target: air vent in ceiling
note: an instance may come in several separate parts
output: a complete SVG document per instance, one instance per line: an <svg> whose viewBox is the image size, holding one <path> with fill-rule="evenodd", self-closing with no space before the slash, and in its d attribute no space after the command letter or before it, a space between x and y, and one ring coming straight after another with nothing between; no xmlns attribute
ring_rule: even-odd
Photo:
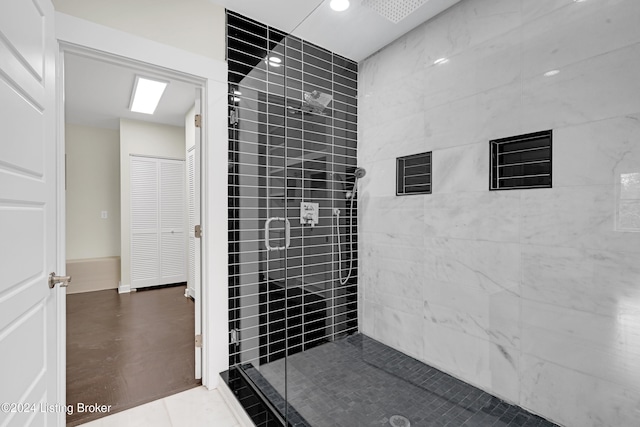
<svg viewBox="0 0 640 427"><path fill-rule="evenodd" d="M428 1L426 0L363 0L362 4L372 9L385 18L397 24L411 14Z"/></svg>

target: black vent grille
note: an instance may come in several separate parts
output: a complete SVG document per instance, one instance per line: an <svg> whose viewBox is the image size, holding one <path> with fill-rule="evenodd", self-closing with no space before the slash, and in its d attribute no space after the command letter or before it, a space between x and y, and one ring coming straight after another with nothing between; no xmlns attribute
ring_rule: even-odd
<svg viewBox="0 0 640 427"><path fill-rule="evenodd" d="M431 178L432 170L432 152L428 152L407 156L397 158L397 186L396 195L422 194L431 194L432 190L432 182Z"/></svg>
<svg viewBox="0 0 640 427"><path fill-rule="evenodd" d="M490 183L490 190L526 189L535 188L552 188L552 130L518 136L500 139L490 141L491 170Z"/></svg>

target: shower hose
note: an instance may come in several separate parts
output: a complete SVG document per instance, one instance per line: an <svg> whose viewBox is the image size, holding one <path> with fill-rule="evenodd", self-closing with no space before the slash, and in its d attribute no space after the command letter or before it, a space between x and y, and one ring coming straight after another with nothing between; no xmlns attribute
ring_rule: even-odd
<svg viewBox="0 0 640 427"><path fill-rule="evenodd" d="M349 228L349 268L347 277L343 279L342 274L342 254L340 236L340 209L335 209L336 217L336 232L338 241L339 261L339 277L340 285L345 285L351 276L353 267L353 206L356 195L358 178L356 176L353 189L351 196L351 200L349 212L350 217Z"/></svg>

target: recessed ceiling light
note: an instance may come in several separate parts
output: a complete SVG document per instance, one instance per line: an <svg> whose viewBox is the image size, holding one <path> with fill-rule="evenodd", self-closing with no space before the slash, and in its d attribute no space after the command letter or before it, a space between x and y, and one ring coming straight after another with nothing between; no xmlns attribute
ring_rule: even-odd
<svg viewBox="0 0 640 427"><path fill-rule="evenodd" d="M550 77L556 75L561 71L556 69L555 70L551 70L544 73L545 78L546 77Z"/></svg>
<svg viewBox="0 0 640 427"><path fill-rule="evenodd" d="M448 60L450 59L442 57L434 61L435 66L436 65L440 64L444 64L450 61Z"/></svg>
<svg viewBox="0 0 640 427"><path fill-rule="evenodd" d="M350 4L349 0L331 0L330 5L330 6L334 11L338 11L339 12L344 11L349 8Z"/></svg>
<svg viewBox="0 0 640 427"><path fill-rule="evenodd" d="M572 0L575 2L583 2L587 0L585 0Z"/></svg>
<svg viewBox="0 0 640 427"><path fill-rule="evenodd" d="M269 65L273 67L280 67L282 62L282 61L280 58L275 56L270 56L265 62Z"/></svg>
<svg viewBox="0 0 640 427"><path fill-rule="evenodd" d="M132 97L130 108L131 112L137 112L147 114L154 114L160 100L169 82L160 81L136 76L136 80Z"/></svg>

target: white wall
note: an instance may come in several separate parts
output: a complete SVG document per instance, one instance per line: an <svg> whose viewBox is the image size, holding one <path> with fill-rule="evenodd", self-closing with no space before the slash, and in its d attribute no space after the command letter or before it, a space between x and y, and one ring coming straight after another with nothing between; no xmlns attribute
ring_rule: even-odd
<svg viewBox="0 0 640 427"><path fill-rule="evenodd" d="M65 128L66 162L66 260L74 260L120 256L120 136L117 130L103 129L67 124ZM107 219L101 219L101 211L107 211Z"/></svg>
<svg viewBox="0 0 640 427"><path fill-rule="evenodd" d="M225 59L225 12L223 7L206 0L87 0L52 0L57 11L152 40L187 51L222 61Z"/></svg>
<svg viewBox="0 0 640 427"><path fill-rule="evenodd" d="M121 275L122 287L131 286L130 231L130 155L140 155L185 160L185 128L146 122L120 119L120 165L121 175L120 179L121 197Z"/></svg>
<svg viewBox="0 0 640 427"><path fill-rule="evenodd" d="M359 163L368 170L360 192L360 244L361 331L479 387L568 427L640 425L638 401L640 394L640 233L616 231L616 210L621 174L640 172L640 2L632 0L593 1L465 0L362 62L360 69ZM553 188L489 192L489 140L553 128ZM395 157L433 150L433 195L395 197ZM542 75L553 68L561 72L549 78ZM441 57L450 58L448 63L433 65Z"/></svg>
<svg viewBox="0 0 640 427"><path fill-rule="evenodd" d="M57 11L55 19L57 39L61 42L137 61L192 76L203 83L206 101L203 106L202 152L203 214L201 221L205 232L202 238L202 281L203 385L214 389L220 379L218 373L228 368L228 280L227 272L228 254L227 232L228 215L226 207L227 199L227 165L228 161L227 124L227 64L222 60L208 57L74 17ZM217 19L210 15L204 24L208 25ZM225 44L223 31L217 37L220 43Z"/></svg>

